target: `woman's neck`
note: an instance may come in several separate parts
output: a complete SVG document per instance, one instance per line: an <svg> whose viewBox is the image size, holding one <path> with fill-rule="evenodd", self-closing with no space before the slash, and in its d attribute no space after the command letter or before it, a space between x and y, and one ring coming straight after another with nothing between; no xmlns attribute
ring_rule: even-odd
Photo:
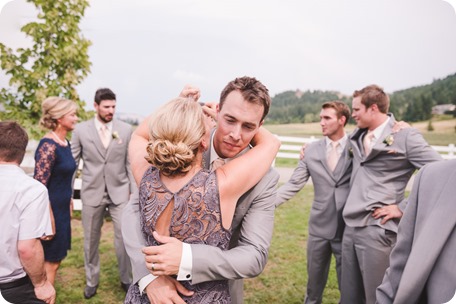
<svg viewBox="0 0 456 304"><path fill-rule="evenodd" d="M66 146L67 144L66 138L67 132L65 129L61 128L59 129L57 129L51 132L53 138L61 145Z"/></svg>

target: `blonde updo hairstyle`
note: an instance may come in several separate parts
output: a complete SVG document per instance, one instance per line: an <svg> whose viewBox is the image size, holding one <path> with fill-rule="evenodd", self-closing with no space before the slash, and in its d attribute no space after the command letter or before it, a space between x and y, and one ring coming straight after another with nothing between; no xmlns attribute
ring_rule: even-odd
<svg viewBox="0 0 456 304"><path fill-rule="evenodd" d="M202 140L206 132L203 113L201 106L196 102L191 99L183 98L178 97L161 106L152 119L149 126L149 131L150 141L147 147L148 156L146 160L157 168L166 176L172 176L188 172L191 168L196 156Z"/></svg>
<svg viewBox="0 0 456 304"><path fill-rule="evenodd" d="M58 97L47 97L42 103L42 115L40 121L40 125L47 129L55 131L58 126L57 120L61 118L67 114L77 109L77 104L73 101L64 98Z"/></svg>

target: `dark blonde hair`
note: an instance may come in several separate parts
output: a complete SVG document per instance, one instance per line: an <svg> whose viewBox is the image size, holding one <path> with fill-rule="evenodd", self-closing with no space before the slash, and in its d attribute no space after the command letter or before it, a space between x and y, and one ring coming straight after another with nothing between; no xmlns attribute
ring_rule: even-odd
<svg viewBox="0 0 456 304"><path fill-rule="evenodd" d="M345 126L348 122L350 118L350 109L348 105L341 101L337 100L335 101L330 101L326 102L322 105L322 109L331 108L335 110L337 118L340 119L343 115L346 119L344 125Z"/></svg>
<svg viewBox="0 0 456 304"><path fill-rule="evenodd" d="M202 108L198 103L190 99L182 98L177 98L170 101L161 107L153 117L149 126L149 131L150 141L147 147L148 156L146 160L157 168L165 175L169 176L176 175L188 172L191 168L199 148L202 139L206 132Z"/></svg>
<svg viewBox="0 0 456 304"><path fill-rule="evenodd" d="M366 109L375 104L376 104L380 112L387 115L390 103L389 97L380 86L374 84L365 87L360 90L356 90L353 94L354 98L361 96L361 104L365 105Z"/></svg>
<svg viewBox="0 0 456 304"><path fill-rule="evenodd" d="M221 94L219 104L220 109L222 109L226 98L232 91L239 91L247 102L259 105L263 107L262 117L260 122L264 120L268 113L271 104L271 100L268 89L260 81L253 77L244 76L244 77L237 78L229 82L222 91Z"/></svg>
<svg viewBox="0 0 456 304"><path fill-rule="evenodd" d="M58 124L57 120L61 118L67 114L77 109L76 103L70 100L64 98L58 97L52 96L54 97L49 97L45 99L42 103L42 115L40 121L40 125L47 129L54 130L56 129Z"/></svg>

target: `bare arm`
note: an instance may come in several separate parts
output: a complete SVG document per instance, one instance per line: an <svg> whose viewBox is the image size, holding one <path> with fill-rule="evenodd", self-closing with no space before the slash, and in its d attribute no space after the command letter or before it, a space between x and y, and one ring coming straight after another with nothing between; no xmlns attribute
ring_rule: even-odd
<svg viewBox="0 0 456 304"><path fill-rule="evenodd" d="M226 251L221 250L216 247L207 245L195 244L191 245L193 254L192 284L207 281L225 279L231 279L250 278L259 275L263 270L267 262L269 249L273 232L275 204L277 191L276 188L279 177L277 171L270 169L266 176L253 188L240 198L238 209L239 216L243 217L237 227L233 227L235 231L232 238L237 238L237 242L232 242L232 248ZM246 207L245 215L241 214Z"/></svg>
<svg viewBox="0 0 456 304"><path fill-rule="evenodd" d="M24 269L30 278L35 288L35 293L38 298L48 303L54 303L56 294L52 284L47 279L44 264L44 255L41 243L38 239L31 239L27 240L18 240L18 249L19 257L24 268Z"/></svg>
<svg viewBox="0 0 456 304"><path fill-rule="evenodd" d="M128 154L130 159L131 169L132 173L138 187L145 172L150 165L146 160L147 153L146 149L149 139L149 124L153 116L149 116L136 128L131 137Z"/></svg>

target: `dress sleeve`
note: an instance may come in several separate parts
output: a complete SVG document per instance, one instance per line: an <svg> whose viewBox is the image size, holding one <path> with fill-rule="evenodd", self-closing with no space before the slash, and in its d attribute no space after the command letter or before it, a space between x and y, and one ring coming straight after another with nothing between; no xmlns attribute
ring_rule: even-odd
<svg viewBox="0 0 456 304"><path fill-rule="evenodd" d="M56 148L56 145L48 142L45 142L39 146L35 154L35 163L34 178L42 183L46 186L50 178L52 169L54 165L56 156L55 152Z"/></svg>

